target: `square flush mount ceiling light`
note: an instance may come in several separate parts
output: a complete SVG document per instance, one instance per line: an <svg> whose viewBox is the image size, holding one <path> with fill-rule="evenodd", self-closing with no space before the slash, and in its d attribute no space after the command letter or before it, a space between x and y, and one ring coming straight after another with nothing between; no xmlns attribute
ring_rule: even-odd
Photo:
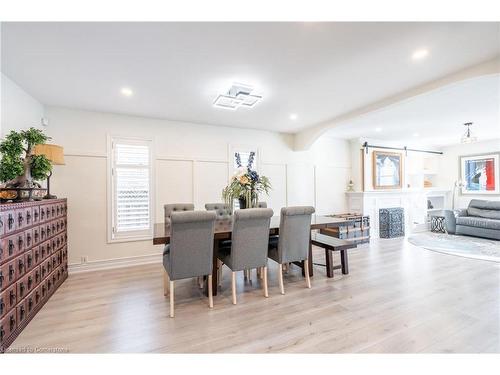
<svg viewBox="0 0 500 375"><path fill-rule="evenodd" d="M253 88L248 85L238 83L234 83L225 94L220 94L215 100L213 104L216 107L227 109L235 110L239 108L253 108L262 98L262 96L256 95L252 95Z"/></svg>

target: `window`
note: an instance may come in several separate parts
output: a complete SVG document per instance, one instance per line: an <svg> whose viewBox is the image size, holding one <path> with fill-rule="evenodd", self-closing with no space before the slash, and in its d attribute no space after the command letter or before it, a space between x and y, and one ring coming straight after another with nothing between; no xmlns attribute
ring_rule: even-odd
<svg viewBox="0 0 500 375"><path fill-rule="evenodd" d="M152 231L152 158L151 141L121 138L111 138L111 145L111 214L111 233L110 240L143 239L151 237Z"/></svg>

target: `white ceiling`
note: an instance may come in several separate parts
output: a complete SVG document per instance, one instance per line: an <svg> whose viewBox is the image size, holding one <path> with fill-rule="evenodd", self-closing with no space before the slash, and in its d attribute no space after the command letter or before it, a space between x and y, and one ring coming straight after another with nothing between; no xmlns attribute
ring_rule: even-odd
<svg viewBox="0 0 500 375"><path fill-rule="evenodd" d="M460 139L466 129L463 124L467 122L473 122L471 130L481 140L500 139L500 75L496 74L462 81L428 93L424 94L346 122L328 131L326 135L331 137L348 139L361 138L367 138L398 142L402 144L431 146L436 147L460 143Z"/></svg>
<svg viewBox="0 0 500 375"><path fill-rule="evenodd" d="M500 23L467 23L2 23L2 71L44 104L212 124L293 132L338 116L351 110L494 57L500 53ZM233 81L254 85L263 100L253 109L225 110L212 107L215 97L227 89ZM417 48L428 48L429 56L420 62L412 61L411 55ZM119 93L123 86L131 87L135 94L128 98ZM298 115L296 122L289 119L291 112Z"/></svg>

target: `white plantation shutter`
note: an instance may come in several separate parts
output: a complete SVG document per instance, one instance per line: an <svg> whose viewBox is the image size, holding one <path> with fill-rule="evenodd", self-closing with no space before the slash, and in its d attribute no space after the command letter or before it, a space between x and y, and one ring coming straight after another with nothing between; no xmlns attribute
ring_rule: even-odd
<svg viewBox="0 0 500 375"><path fill-rule="evenodd" d="M143 237L151 234L151 230L152 226L151 221L152 216L151 211L151 149L149 141L143 141L120 139L112 139L112 170L113 202L113 239L137 237Z"/></svg>

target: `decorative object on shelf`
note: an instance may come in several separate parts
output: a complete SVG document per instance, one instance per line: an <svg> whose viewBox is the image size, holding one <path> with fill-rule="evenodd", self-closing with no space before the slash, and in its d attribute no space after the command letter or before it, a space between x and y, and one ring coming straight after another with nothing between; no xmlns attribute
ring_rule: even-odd
<svg viewBox="0 0 500 375"><path fill-rule="evenodd" d="M433 204L432 204L431 200L427 199L427 209L429 209L429 210L434 208Z"/></svg>
<svg viewBox="0 0 500 375"><path fill-rule="evenodd" d="M454 184L452 194L452 210L456 209L455 208L455 197L457 189L459 190L463 188L463 182L460 180L456 180Z"/></svg>
<svg viewBox="0 0 500 375"><path fill-rule="evenodd" d="M246 166L243 166L241 162L241 158L239 153L235 153L235 158L238 169L236 173L232 176L229 184L222 192L222 197L233 212L234 201L235 199L239 200L240 209L245 208L257 207L258 200L261 193L269 194L271 187L269 179L265 176L260 176L256 171L252 169L255 155L255 152L251 152Z"/></svg>
<svg viewBox="0 0 500 375"><path fill-rule="evenodd" d="M424 188L429 188L433 186L432 182L430 180L426 179L424 179Z"/></svg>
<svg viewBox="0 0 500 375"><path fill-rule="evenodd" d="M467 127L467 129L463 136L461 138L461 143L464 144L468 144L473 143L477 141L477 137L472 135L470 128L473 124L472 122L469 122L462 124Z"/></svg>
<svg viewBox="0 0 500 375"><path fill-rule="evenodd" d="M380 238L391 238L400 237L405 235L405 230L404 209L400 207L395 208L387 208L379 209L379 234Z"/></svg>
<svg viewBox="0 0 500 375"><path fill-rule="evenodd" d="M403 170L402 155L401 153L397 153L378 151L373 151L373 168L372 172L373 178L373 185L374 189L401 189L402 187Z"/></svg>
<svg viewBox="0 0 500 375"><path fill-rule="evenodd" d="M0 144L0 152L1 156L0 167L0 179L3 183L2 186L2 191L8 191L8 193L2 193L2 195L14 197L16 195L14 199L19 200L26 199L33 200L33 189L40 189L41 185L37 181L44 180L51 173L52 167L51 161L44 155L39 155L34 152L34 148L50 139L43 131L32 127L28 130L12 131L4 138Z"/></svg>
<svg viewBox="0 0 500 375"><path fill-rule="evenodd" d="M460 156L461 174L461 180L463 183L461 190L461 194L500 194L500 185L499 178L500 170L499 163L500 153L495 153L493 154L488 154L469 156Z"/></svg>
<svg viewBox="0 0 500 375"><path fill-rule="evenodd" d="M354 192L354 182L351 180L353 179L349 180L349 182L347 186L347 190L345 191L350 192Z"/></svg>
<svg viewBox="0 0 500 375"><path fill-rule="evenodd" d="M53 144L39 144L35 146L34 151L35 155L43 156L49 160L53 165L64 165L64 156L63 147ZM50 178L52 175L52 169L47 177L47 193L43 199L55 199L58 198L54 195L50 194Z"/></svg>

